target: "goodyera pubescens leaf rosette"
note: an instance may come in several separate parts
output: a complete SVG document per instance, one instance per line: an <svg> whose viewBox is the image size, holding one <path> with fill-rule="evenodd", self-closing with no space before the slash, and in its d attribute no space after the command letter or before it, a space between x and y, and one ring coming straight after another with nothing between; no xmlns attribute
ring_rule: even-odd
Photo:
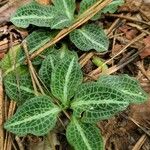
<svg viewBox="0 0 150 150"><path fill-rule="evenodd" d="M107 119L121 111L125 110L131 103L139 103L143 102L147 99L147 95L141 88L138 82L133 78L126 75L118 76L111 75L109 76L101 76L97 82L82 83L83 77L82 72L78 63L78 59L76 53L70 53L62 49L64 55L59 57L62 58L55 63L55 67L51 67L51 72L49 69L49 76L46 76L45 80L50 78L50 82L49 91L51 91L50 95L42 95L40 92L38 97L34 95L34 89L30 99L28 96L26 100L24 95L25 102L20 106L15 114L9 119L7 121L4 126L7 130L16 134L20 136L23 136L30 133L38 136L47 134L51 130L53 129L56 124L57 119L60 115L63 110L71 109L73 113L72 114L71 121L68 126L66 135L70 144L77 150L90 148L94 150L96 149L98 150L102 149L103 145L102 138L98 129L94 124L98 121L105 119ZM10 84L11 80L4 80L6 92L11 99L12 93L6 91L11 91L15 95L19 92L18 86L21 91L25 89L23 93L29 95L28 92L32 90L21 81L18 85L11 87ZM51 93L59 102L60 105L55 104L55 100L51 96ZM48 66L47 63L43 63L41 67L45 68L44 65ZM51 58L46 60L51 64ZM19 79L22 81L22 78L18 76L18 81ZM50 58L51 54L46 58ZM78 145L82 145L81 149ZM93 137L93 140L89 137ZM93 148L94 144L96 148ZM8 75L6 77L10 78ZM15 84L15 81L12 82ZM62 53L58 53L61 55Z"/></svg>
<svg viewBox="0 0 150 150"><path fill-rule="evenodd" d="M32 62L37 72L44 94L34 90L31 77L28 68L24 63L26 57L23 49L21 45L16 46L12 48L0 63L3 72L5 92L10 99L16 101L18 105L18 109L12 117L6 121L3 128L19 136L24 136L28 134L32 134L38 136L42 136L47 134L57 126L57 122L64 112L69 112L69 122L66 128L66 136L69 143L73 146L75 150L104 150L104 142L100 130L96 127L96 123L101 120L107 119L126 109L130 104L135 103L139 104L146 101L148 97L141 87L137 80L127 75L123 75L119 76L115 75L101 75L98 81L93 82L83 83L83 75L78 60L78 55L74 50L70 51L64 43L62 47L55 45L45 50L38 56ZM53 38L57 34L59 30L69 26L75 21L78 16L99 0L81 0L79 12L75 12L76 8L76 4L75 0L53 0L53 5L43 6L34 1L21 7L12 15L11 20L16 26L25 28L31 25L43 28L32 32L30 35L25 38L23 42L26 42L29 54L31 54L36 51ZM109 45L109 40L104 31L101 27L93 23L86 23L86 24L75 30L68 36L77 49L84 51L94 50L98 52L107 52ZM116 11L118 7L123 4L123 0L113 0L110 4L93 17L91 20L95 20L99 19L100 15L107 12L112 13Z"/></svg>

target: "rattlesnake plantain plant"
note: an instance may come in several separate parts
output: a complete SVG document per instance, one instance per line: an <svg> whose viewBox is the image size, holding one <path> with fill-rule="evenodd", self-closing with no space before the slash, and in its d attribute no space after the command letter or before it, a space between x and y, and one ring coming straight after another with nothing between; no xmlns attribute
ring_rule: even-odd
<svg viewBox="0 0 150 150"><path fill-rule="evenodd" d="M3 71L4 83L6 93L11 99L16 101L18 105L18 108L16 112L4 125L5 129L19 136L24 136L28 134L32 134L37 136L41 136L45 135L55 127L59 118L65 114L68 118L68 124L66 128L66 136L69 143L76 150L103 150L104 148L103 139L99 129L97 128L96 123L101 120L107 119L126 109L131 103L141 103L147 100L147 95L141 88L138 82L133 78L126 75L117 76L115 75L102 75L97 81L93 82L83 83L83 76L80 65L79 66L77 53L73 51L69 51L65 46L59 49L54 46L47 49L41 54L42 58L39 56L34 59L32 63L34 64L43 85L44 93L35 92L32 85L32 81L27 66L24 65L25 55L22 46L16 46L11 49L1 62L0 64ZM76 7L74 0L53 0L53 5L49 6L42 6L34 2L31 3L22 7L12 16L11 21L17 26L26 28L30 24L42 27L47 27L53 29L61 29L70 25L74 21L75 17L74 13ZM85 51L93 49L99 52L107 51L109 44L108 39L101 27L94 24L87 24L70 33L70 39L78 49ZM25 39L29 50L29 54L34 52L50 40L56 34L57 30L53 31L54 30L49 31L44 29L41 29L33 32ZM112 13L124 2L121 0L114 0L112 3L91 19L94 20L98 19L101 13L109 12ZM98 0L82 0L80 4L80 10L78 13L80 14Z"/></svg>

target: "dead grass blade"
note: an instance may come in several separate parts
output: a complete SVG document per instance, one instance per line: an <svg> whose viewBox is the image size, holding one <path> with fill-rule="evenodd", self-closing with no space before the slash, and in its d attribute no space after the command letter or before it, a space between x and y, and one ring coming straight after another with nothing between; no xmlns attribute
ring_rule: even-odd
<svg viewBox="0 0 150 150"><path fill-rule="evenodd" d="M3 150L4 142L4 131L3 127L4 117L4 96L3 91L2 76L2 72L0 69L0 150Z"/></svg>

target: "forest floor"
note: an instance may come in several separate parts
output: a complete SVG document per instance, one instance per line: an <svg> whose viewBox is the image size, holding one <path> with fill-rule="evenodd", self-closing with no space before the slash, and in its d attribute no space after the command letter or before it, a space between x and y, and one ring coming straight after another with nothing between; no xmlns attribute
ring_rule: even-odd
<svg viewBox="0 0 150 150"><path fill-rule="evenodd" d="M102 22L111 42L109 49L109 52L105 53L88 52L84 53L79 53L80 59L80 64L82 65L82 69L84 73L88 77L93 77L99 75L100 72L92 62L92 57L97 56L103 58L104 61L107 61L107 66L110 68L107 70L107 74L127 74L136 78L140 83L143 89L148 93L150 93L150 0L126 0L125 4L119 8L115 14L106 14L101 18L100 23ZM105 141L105 150L150 150L150 100L149 100L143 104L137 105L130 105L127 110L116 116L108 120L103 121L97 124L101 130ZM20 43L29 33L29 29L21 29L14 26L9 20L11 14L15 12L17 8L31 0L23 0L17 3L11 1L13 4L9 4L8 0L0 0L0 61L11 47ZM0 80L0 108L6 113L0 116L0 141L2 137L4 141L4 150L22 149L39 150L44 149L43 138L41 137L29 136L22 138L16 137L12 134L7 132L3 129L2 125L10 116L14 114L16 108L16 104L12 101L6 101L5 90L4 91L2 80ZM63 146L58 145L63 149L67 149L67 145L66 140L62 139ZM39 0L40 3L45 1Z"/></svg>

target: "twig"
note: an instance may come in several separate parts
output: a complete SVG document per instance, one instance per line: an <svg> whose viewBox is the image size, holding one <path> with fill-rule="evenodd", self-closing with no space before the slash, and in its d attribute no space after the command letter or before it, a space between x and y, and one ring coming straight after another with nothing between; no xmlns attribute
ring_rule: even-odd
<svg viewBox="0 0 150 150"><path fill-rule="evenodd" d="M107 31L107 35L110 36L111 32L113 31L120 21L120 18L117 18L112 24Z"/></svg>
<svg viewBox="0 0 150 150"><path fill-rule="evenodd" d="M106 0L101 3L101 0L100 0L91 7L84 13L80 16L79 17L72 26L68 27L69 28L64 29L57 34L57 36L47 43L45 45L35 52L31 54L30 59L30 60L36 57L37 56L46 49L51 46L55 44L71 32L77 28L85 23L89 20L98 12L110 3L113 0ZM25 62L26 64L26 61Z"/></svg>
<svg viewBox="0 0 150 150"><path fill-rule="evenodd" d="M36 97L38 94L38 92L35 81L33 76L32 69L31 70L32 66L31 68L32 64L31 61L30 61L28 52L26 43L22 43L24 51L25 51L26 56L29 70L32 82L32 83Z"/></svg>
<svg viewBox="0 0 150 150"><path fill-rule="evenodd" d="M45 94L36 76L34 68L31 61L30 62L29 55L26 42L25 40L22 44L25 52L28 63L28 65L31 76L34 88L35 88L36 94L37 95L39 95L37 89L36 90L36 85L37 85L40 91L43 95Z"/></svg>
<svg viewBox="0 0 150 150"><path fill-rule="evenodd" d="M150 22L140 21L142 20L137 20L136 18L127 16L120 15L114 14L106 14L106 16L115 17L122 19L124 19L137 22L140 23L150 26Z"/></svg>
<svg viewBox="0 0 150 150"><path fill-rule="evenodd" d="M10 1L0 8L0 13L1 13L11 6L13 5L18 1L19 2L21 0L12 0Z"/></svg>
<svg viewBox="0 0 150 150"><path fill-rule="evenodd" d="M95 53L91 52L87 54L87 56L86 54L84 58L79 61L79 62L82 68L88 61L88 60L92 58L94 54Z"/></svg>
<svg viewBox="0 0 150 150"><path fill-rule="evenodd" d="M4 145L4 150L12 150L12 141L13 143L11 136L12 135L8 132L6 132L6 135ZM8 109L8 114L7 118L10 118L14 113L16 106L16 102L12 101L10 101L9 110Z"/></svg>
<svg viewBox="0 0 150 150"><path fill-rule="evenodd" d="M2 76L2 72L0 68L0 149L3 150L4 142L4 131L3 127L4 117L4 96L3 91Z"/></svg>
<svg viewBox="0 0 150 150"><path fill-rule="evenodd" d="M150 81L150 76L148 75L147 74L145 69L144 68L143 64L140 63L142 62L137 62L137 66L144 76Z"/></svg>
<svg viewBox="0 0 150 150"><path fill-rule="evenodd" d="M122 116L128 120L132 121L135 125L141 129L144 133L150 137L150 133L146 130L146 128L140 125L139 122L138 122L131 117L127 116L123 114L121 114Z"/></svg>
<svg viewBox="0 0 150 150"><path fill-rule="evenodd" d="M140 150L147 138L146 134L143 134L140 138L132 149L133 150Z"/></svg>
<svg viewBox="0 0 150 150"><path fill-rule="evenodd" d="M131 41L125 46L114 56L103 64L104 65L105 65L121 54L126 51L128 47L138 41L146 35L145 33L141 33L140 35L135 38ZM98 68L94 70L90 73L89 72L89 76L94 76L95 74L99 74L101 70L101 67Z"/></svg>
<svg viewBox="0 0 150 150"><path fill-rule="evenodd" d="M24 150L23 144L22 143L19 137L17 136L16 135L15 139L18 145L19 149L20 150Z"/></svg>

